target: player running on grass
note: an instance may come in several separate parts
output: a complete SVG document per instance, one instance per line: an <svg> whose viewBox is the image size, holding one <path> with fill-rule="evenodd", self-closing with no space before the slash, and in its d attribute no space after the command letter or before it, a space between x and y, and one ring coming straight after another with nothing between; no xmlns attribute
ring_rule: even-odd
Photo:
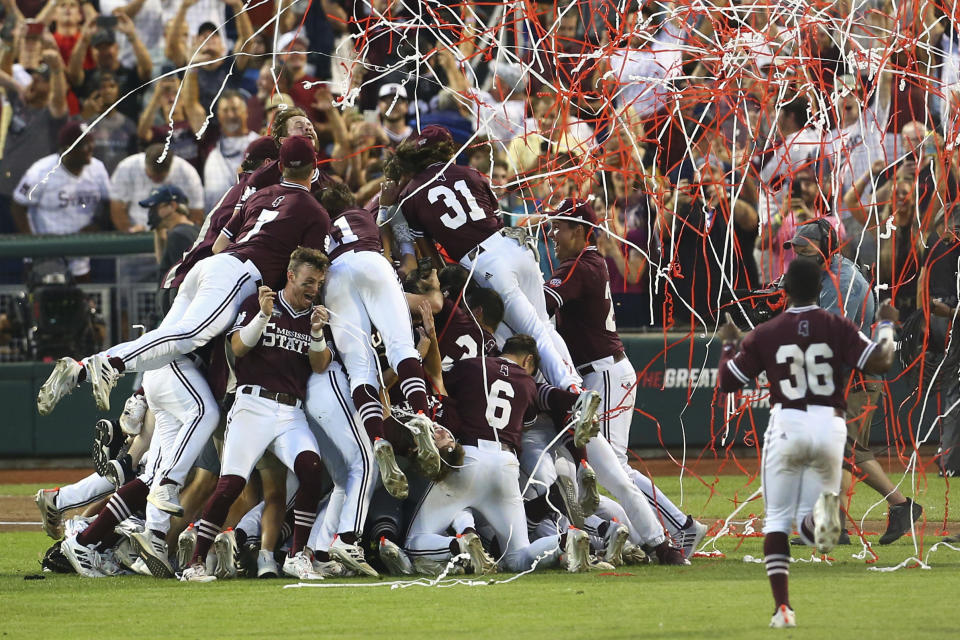
<svg viewBox="0 0 960 640"><path fill-rule="evenodd" d="M764 549L765 563L776 606L770 625L775 628L796 627L796 618L789 601L788 582L790 553L788 535L796 524L805 543L816 547L819 554L828 553L837 543L841 530L838 495L845 438L845 367L852 367L868 373L884 373L893 362L893 323L899 314L890 304L881 305L875 336L880 344L863 336L851 321L817 307L820 284L820 269L813 260L795 259L790 264L782 283L790 304L784 313L752 330L740 343L740 332L729 317L719 332L724 345L719 370L719 388L728 394L741 388L763 371L767 373L772 406L761 459L762 487L766 505Z"/></svg>

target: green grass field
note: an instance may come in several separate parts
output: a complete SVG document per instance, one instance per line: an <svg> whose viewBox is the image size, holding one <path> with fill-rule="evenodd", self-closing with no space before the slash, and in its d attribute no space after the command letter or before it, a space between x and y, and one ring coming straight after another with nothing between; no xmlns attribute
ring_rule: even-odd
<svg viewBox="0 0 960 640"><path fill-rule="evenodd" d="M960 620L948 604L956 595L960 554L942 545L929 558L930 570L914 568L885 573L868 570L869 566L890 567L915 554L914 541L908 536L888 547L874 547L880 559L874 566L852 556L861 546L837 548L833 564L796 562L791 567L791 599L800 627L778 632L767 628L773 605L762 565L744 562L744 555L762 556L760 537L723 537L716 545L726 558L695 558L690 567L626 566L616 575L573 575L552 571L523 576L511 583L470 586L392 588L375 580L346 580L343 587L284 589L285 581L226 581L196 586L135 576L88 581L72 575L46 574L44 580L24 580L25 576L39 574L38 559L50 542L41 532L0 533L0 630L3 638L347 638L376 636L386 638L613 638L636 637L675 638L748 638L778 636L794 638L953 638ZM755 487L743 487L744 477L723 476L717 484L718 494L708 501L708 491L696 481L684 481L684 506L706 522L713 522L732 511L730 496L748 497ZM923 554L939 539L945 504L951 504L943 480L928 476L928 484L915 496L926 508L929 519L923 531ZM865 488L856 495L850 512L859 518L872 502ZM0 485L0 495L26 495L35 489L29 485ZM677 481L660 483L669 494L679 496ZM751 503L742 513L762 513L762 502ZM872 511L867 524L885 518L883 508ZM950 515L947 528L960 531L960 519ZM809 557L808 551L794 548L794 557Z"/></svg>

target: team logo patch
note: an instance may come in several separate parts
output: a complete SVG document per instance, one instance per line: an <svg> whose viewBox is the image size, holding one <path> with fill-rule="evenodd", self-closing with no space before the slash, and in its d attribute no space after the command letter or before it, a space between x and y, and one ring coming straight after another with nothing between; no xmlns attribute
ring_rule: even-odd
<svg viewBox="0 0 960 640"><path fill-rule="evenodd" d="M561 285L562 281L558 278L553 278L555 279L551 279L548 283L548 286L553 287L557 287Z"/></svg>
<svg viewBox="0 0 960 640"><path fill-rule="evenodd" d="M276 207L284 200L285 196L281 195L273 201L271 206Z"/></svg>
<svg viewBox="0 0 960 640"><path fill-rule="evenodd" d="M798 324L798 334L802 336L809 337L809 320L801 320Z"/></svg>
<svg viewBox="0 0 960 640"><path fill-rule="evenodd" d="M242 324L246 318L247 312L243 311L238 316L236 323L238 325Z"/></svg>
<svg viewBox="0 0 960 640"><path fill-rule="evenodd" d="M486 280L490 280L492 278L492 274L488 272L485 272L484 276Z"/></svg>

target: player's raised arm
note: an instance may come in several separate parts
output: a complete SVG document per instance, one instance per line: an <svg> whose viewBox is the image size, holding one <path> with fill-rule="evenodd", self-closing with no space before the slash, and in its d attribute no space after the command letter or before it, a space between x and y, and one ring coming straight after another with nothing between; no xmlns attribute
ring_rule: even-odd
<svg viewBox="0 0 960 640"><path fill-rule="evenodd" d="M878 313L879 320L874 336L877 346L873 349L862 368L865 373L872 374L881 374L887 371L893 362L895 352L894 339L894 323L898 320L899 314L898 310L887 301L880 306Z"/></svg>
<svg viewBox="0 0 960 640"><path fill-rule="evenodd" d="M725 324L720 327L718 335L723 344L721 358L718 368L718 378L720 390L726 393L731 393L740 389L750 382L760 371L759 364L752 354L753 332L749 333L741 344L741 333L727 312Z"/></svg>
<svg viewBox="0 0 960 640"><path fill-rule="evenodd" d="M242 310L230 334L231 345L235 358L240 358L248 354L258 343L271 318L274 302L276 298L276 292L266 286L261 286L258 291L259 312L246 321L249 314L249 310Z"/></svg>
<svg viewBox="0 0 960 640"><path fill-rule="evenodd" d="M324 306L320 305L313 308L311 315L311 341L309 351L309 356L311 367L314 373L324 373L332 360L332 354L326 342L324 334L324 327L329 321L329 312Z"/></svg>

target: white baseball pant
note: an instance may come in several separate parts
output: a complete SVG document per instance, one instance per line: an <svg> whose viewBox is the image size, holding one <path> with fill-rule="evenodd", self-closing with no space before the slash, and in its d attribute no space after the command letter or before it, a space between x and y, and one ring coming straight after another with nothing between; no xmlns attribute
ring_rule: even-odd
<svg viewBox="0 0 960 640"><path fill-rule="evenodd" d="M308 382L306 405L308 420L324 453L325 463L335 484L324 519L317 518L313 531L318 531L313 549L327 550L335 533L350 532L362 533L375 486L376 471L370 441L362 425L357 421L346 374L338 363L332 362L325 373L312 375Z"/></svg>
<svg viewBox="0 0 960 640"><path fill-rule="evenodd" d="M151 441L151 482L157 486L167 477L182 487L191 468L219 423L219 408L200 369L189 357L181 356L165 367L145 372L142 381L146 402L154 414L154 435ZM169 515L148 502L146 509L146 528L161 531L169 530ZM145 474L140 478L150 485Z"/></svg>
<svg viewBox="0 0 960 640"><path fill-rule="evenodd" d="M530 251L513 240L495 233L479 245L484 249L472 260L466 255L459 263L472 272L473 279L483 287L494 289L501 296L504 306L504 325L513 333L530 335L536 340L541 359L541 367L544 375L550 383L562 389L581 383L581 379L573 367L569 350L551 322L546 310L543 288L543 279L539 267Z"/></svg>
<svg viewBox="0 0 960 640"><path fill-rule="evenodd" d="M319 452L315 438L309 428L304 411L301 407L287 405L252 394L239 393L246 385L241 385L227 419L221 471L221 476L236 475L248 480L251 472L266 450L270 450L289 470L293 470L296 457L303 451Z"/></svg>
<svg viewBox="0 0 960 640"><path fill-rule="evenodd" d="M323 292L324 305L331 311L330 325L335 343L348 373L351 391L364 384L380 387L376 354L370 343L371 325L375 326L383 339L389 364L396 370L397 364L407 358L420 358L414 345L411 317L402 288L390 263L380 254L368 251L346 253L337 257L330 266Z"/></svg>
<svg viewBox="0 0 960 640"><path fill-rule="evenodd" d="M776 406L771 411L769 423L764 439L761 466L765 512L764 533L779 532L789 533L811 512L818 497L824 491L839 492L841 484L843 452L847 432L845 418L836 416L833 407L808 406L807 410L784 409Z"/></svg>
<svg viewBox="0 0 960 640"><path fill-rule="evenodd" d="M91 504L114 493L116 488L112 482L99 474L94 473L74 483L60 487L56 497L56 506L59 511L63 512Z"/></svg>
<svg viewBox="0 0 960 640"><path fill-rule="evenodd" d="M528 539L526 516L519 488L519 462L515 454L501 449L499 444L491 441L480 441L477 446L464 446L465 457L464 466L448 475L443 481L431 484L413 516L405 544L408 554L443 561L451 559L450 545L455 538L443 534L466 508L476 511L494 529L500 548L505 551L500 565L514 572L528 570L539 557L538 569L556 565L560 556L559 536L544 537L532 543Z"/></svg>
<svg viewBox="0 0 960 640"><path fill-rule="evenodd" d="M108 356L122 358L127 371L145 371L159 368L173 361L177 356L190 353L229 328L236 318L241 302L257 291L257 283L262 278L256 266L250 261L241 261L230 254L222 253L203 259L191 269L178 291L177 295L159 327L132 341L116 345L105 352Z"/></svg>
<svg viewBox="0 0 960 640"><path fill-rule="evenodd" d="M660 517L671 536L677 534L685 524L687 516L665 495L657 489L650 478L629 465L628 454L630 430L636 401L636 373L628 358L616 363L611 356L582 365L591 365L595 370L583 377L583 389L597 391L602 398L598 413L602 434L610 444L624 470L637 486Z"/></svg>

